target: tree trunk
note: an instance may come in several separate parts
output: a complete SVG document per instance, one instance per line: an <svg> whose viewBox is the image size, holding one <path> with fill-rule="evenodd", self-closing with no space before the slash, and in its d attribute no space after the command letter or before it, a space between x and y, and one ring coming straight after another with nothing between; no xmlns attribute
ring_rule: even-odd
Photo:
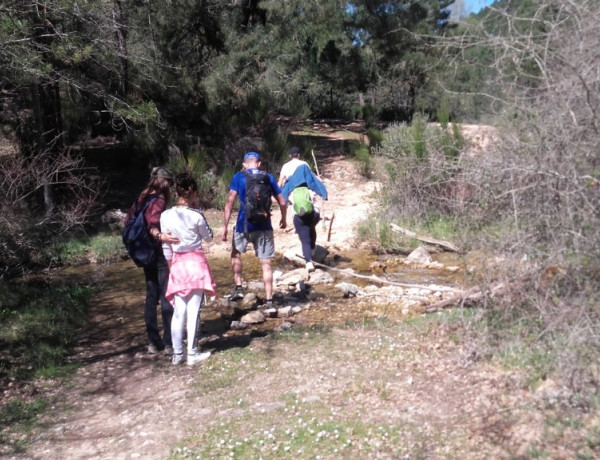
<svg viewBox="0 0 600 460"><path fill-rule="evenodd" d="M37 82L31 86L32 101L37 145L35 149L35 155L46 155L46 171L52 171L52 162L61 154L63 147L63 141L62 137L63 133L60 95L59 86L57 82L45 84ZM43 197L46 217L52 216L55 206L54 192L53 187L54 179L51 175L46 179L43 189Z"/></svg>
<svg viewBox="0 0 600 460"><path fill-rule="evenodd" d="M128 94L128 55L126 38L127 40L127 31L126 22L121 0L114 0L114 7L112 11L113 23L115 34L115 44L119 61L119 93L123 98Z"/></svg>

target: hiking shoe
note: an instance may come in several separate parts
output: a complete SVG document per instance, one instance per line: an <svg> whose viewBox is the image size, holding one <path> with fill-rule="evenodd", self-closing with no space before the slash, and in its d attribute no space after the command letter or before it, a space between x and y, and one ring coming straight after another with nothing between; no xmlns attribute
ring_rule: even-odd
<svg viewBox="0 0 600 460"><path fill-rule="evenodd" d="M228 298L229 301L235 301L240 300L244 298L243 288L236 286L236 287L232 293Z"/></svg>
<svg viewBox="0 0 600 460"><path fill-rule="evenodd" d="M172 359L172 364L175 365L179 365L183 363L184 361L184 357L183 353L179 354L173 354Z"/></svg>
<svg viewBox="0 0 600 460"><path fill-rule="evenodd" d="M315 267L312 261L310 261L306 263L306 268L309 273L315 271Z"/></svg>
<svg viewBox="0 0 600 460"><path fill-rule="evenodd" d="M274 300L266 300L263 304L258 307L258 310L263 311L261 310L266 310L270 309L275 308L273 301Z"/></svg>
<svg viewBox="0 0 600 460"><path fill-rule="evenodd" d="M150 354L155 354L159 353L160 349L156 345L152 344L149 344L147 349L147 353Z"/></svg>
<svg viewBox="0 0 600 460"><path fill-rule="evenodd" d="M174 353L173 347L168 345L164 347L164 354L168 356L173 355Z"/></svg>
<svg viewBox="0 0 600 460"><path fill-rule="evenodd" d="M203 353L188 354L187 359L187 365L193 365L198 362L205 360L209 358L211 354L210 352L201 352Z"/></svg>

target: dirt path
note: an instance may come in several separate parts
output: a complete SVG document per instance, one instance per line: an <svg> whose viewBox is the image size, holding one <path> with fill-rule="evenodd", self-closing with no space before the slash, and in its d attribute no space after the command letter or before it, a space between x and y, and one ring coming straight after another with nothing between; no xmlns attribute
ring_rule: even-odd
<svg viewBox="0 0 600 460"><path fill-rule="evenodd" d="M214 350L212 358L196 367L173 367L166 356L145 354L145 336L141 312L143 276L129 261L107 267L86 267L88 279L103 288L94 298L89 327L83 332L73 360L82 365L72 380L62 387L53 381L38 382L36 391L52 398L54 406L28 438L26 451L12 454L11 458L111 459L226 458L514 458L526 454L544 435L544 420L528 409L540 402L540 396L527 393L519 376L509 375L478 360L481 352L474 343L470 348L451 339L455 329L452 322L403 324L375 317L371 322L347 324L353 303L336 298L334 303L315 302L311 308L321 312L322 327L305 330L301 313L288 333L275 334L265 329L235 333L227 331L216 312L203 312L204 347ZM318 241L336 250L356 251L355 226L373 203L369 195L379 186L363 179L349 160L339 155L320 165L330 196L324 212L328 218L335 214L330 242L322 232ZM207 248L219 285L231 283L227 256L229 244L216 242ZM299 246L295 233L277 230L276 239L278 252ZM220 213L207 213L216 233L219 229ZM343 317L338 328L326 318ZM567 458L559 448L552 458Z"/></svg>

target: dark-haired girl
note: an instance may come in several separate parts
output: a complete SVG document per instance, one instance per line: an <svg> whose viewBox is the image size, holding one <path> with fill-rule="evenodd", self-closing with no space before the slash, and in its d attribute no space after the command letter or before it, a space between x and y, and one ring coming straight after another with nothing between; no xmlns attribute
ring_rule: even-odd
<svg viewBox="0 0 600 460"><path fill-rule="evenodd" d="M162 214L160 220L162 230L170 233L179 239L178 244L163 243L163 251L170 268L170 273L166 297L174 306L174 313L171 324L171 330L174 352L172 361L175 366L184 362L183 347L184 326L187 328L187 364L192 365L209 357L211 352L200 352L198 345L200 329L200 311L205 294L212 297L216 295L215 284L202 245L203 240L208 242L212 240L213 233L204 216L198 208L197 182L187 173L181 173L176 178L177 204Z"/></svg>
<svg viewBox="0 0 600 460"><path fill-rule="evenodd" d="M156 241L158 251L155 262L143 267L145 277L146 293L144 312L144 316L148 341L148 353L155 354L162 350L168 355L172 354L171 325L171 320L173 313L173 309L170 303L165 299L169 269L161 248L163 242L173 243L179 241L168 233L161 232L160 217L170 200L170 190L174 183L173 174L165 167L156 167L152 169L149 181L126 216L125 223L131 218L137 208L141 208L147 200L151 201L144 214L149 233ZM160 301L163 331L163 337L161 338L158 324L157 305Z"/></svg>

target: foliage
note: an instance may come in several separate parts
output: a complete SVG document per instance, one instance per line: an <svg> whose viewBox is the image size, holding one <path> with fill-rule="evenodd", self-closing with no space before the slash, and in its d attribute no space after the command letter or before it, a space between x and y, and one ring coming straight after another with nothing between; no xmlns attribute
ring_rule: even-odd
<svg viewBox="0 0 600 460"><path fill-rule="evenodd" d="M384 131L384 139L381 145L376 151L378 155L384 157L385 184L381 198L390 212L391 216L401 216L405 219L427 220L432 216L448 216L465 213L465 201L461 193L461 158L457 156L462 146L461 137L428 123L424 116L416 116L410 125L405 123L392 125Z"/></svg>
<svg viewBox="0 0 600 460"><path fill-rule="evenodd" d="M9 378L27 380L37 375L55 375L68 367L65 359L74 341L76 329L85 323L85 316L91 291L89 287L61 287L42 282L31 281L31 282L10 283L2 282L2 290L5 294L0 300L0 342L3 350L0 356L0 381Z"/></svg>
<svg viewBox="0 0 600 460"><path fill-rule="evenodd" d="M388 163L384 200L390 215L414 218L421 222L435 216L455 216L461 223L462 247L486 248L507 258L484 269L481 285L510 285L509 294L486 302L486 341L492 345L492 354L514 363L515 356L530 372L531 382L537 382L549 373L557 373L579 398L578 404L588 405L598 383L598 370L589 364L598 360L600 320L594 307L600 299L594 285L597 281L600 240L599 188L597 161L600 141L598 124L600 81L594 69L599 65L597 53L593 51L600 26L596 19L600 13L598 2L541 0L529 2L498 2L482 15L482 22L470 22L468 32L445 38L448 55L457 51L488 67L484 75L494 91L486 93L492 111L498 110L498 140L478 155L460 153L464 142L456 129L451 134L429 126L424 130L422 120L414 119L412 125L395 125L389 128L379 153L393 161Z"/></svg>
<svg viewBox="0 0 600 460"><path fill-rule="evenodd" d="M370 152L369 147L361 144L350 143L351 154L358 164L360 174L368 178L372 176L372 160Z"/></svg>
<svg viewBox="0 0 600 460"><path fill-rule="evenodd" d="M30 158L18 155L10 155L0 158L0 192L6 198L0 205L0 278L14 276L33 267L49 264L48 252L44 250L50 242L56 240L59 236L75 229L81 229L97 211L97 201L102 187L94 169L85 167L82 160L67 154L50 160L50 152ZM49 183L54 186L54 206L49 214L44 210L43 190Z"/></svg>
<svg viewBox="0 0 600 460"><path fill-rule="evenodd" d="M200 206L204 208L213 202L217 187L217 178L213 170L209 170L208 166L206 162L207 156L201 149L193 148L188 154L176 153L170 156L169 160L166 165L175 175L184 172L190 173L194 178L198 185L198 196L200 200Z"/></svg>
<svg viewBox="0 0 600 460"><path fill-rule="evenodd" d="M84 234L71 233L63 235L58 239L49 244L44 251L40 251L42 257L50 260L52 264L59 266L64 265L74 265L92 262L100 263L108 261L120 260L125 254L121 235L111 231L106 233L102 232L92 236Z"/></svg>
<svg viewBox="0 0 600 460"><path fill-rule="evenodd" d="M381 144L384 138L383 132L380 130L372 127L367 129L367 137L369 141L369 146L371 150L378 148Z"/></svg>
<svg viewBox="0 0 600 460"><path fill-rule="evenodd" d="M38 416L49 410L50 402L43 398L37 398L30 402L25 402L18 400L12 400L7 402L0 410L0 443L3 447L3 453L7 453L7 450L16 453L25 452L27 443L24 439L23 433L28 433L35 427Z"/></svg>

